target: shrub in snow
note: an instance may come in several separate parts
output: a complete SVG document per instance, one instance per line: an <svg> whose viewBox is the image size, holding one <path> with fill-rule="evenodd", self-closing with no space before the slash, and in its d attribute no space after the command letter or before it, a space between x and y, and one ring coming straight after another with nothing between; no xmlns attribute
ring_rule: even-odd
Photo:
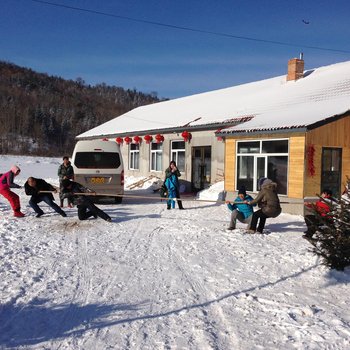
<svg viewBox="0 0 350 350"><path fill-rule="evenodd" d="M331 205L330 217L323 217L315 211L315 215L319 218L320 225L316 232L312 241L313 247L312 251L322 258L322 263L330 268L338 270L344 270L345 267L350 266L350 180L348 177L346 189L340 199L336 200L335 204Z"/></svg>

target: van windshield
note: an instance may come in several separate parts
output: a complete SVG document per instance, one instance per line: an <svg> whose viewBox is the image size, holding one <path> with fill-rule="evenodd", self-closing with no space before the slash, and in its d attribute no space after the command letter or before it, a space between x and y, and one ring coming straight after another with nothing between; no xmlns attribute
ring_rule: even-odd
<svg viewBox="0 0 350 350"><path fill-rule="evenodd" d="M118 168L121 164L120 158L118 153L112 152L76 152L74 164L77 168L100 169L105 169Z"/></svg>

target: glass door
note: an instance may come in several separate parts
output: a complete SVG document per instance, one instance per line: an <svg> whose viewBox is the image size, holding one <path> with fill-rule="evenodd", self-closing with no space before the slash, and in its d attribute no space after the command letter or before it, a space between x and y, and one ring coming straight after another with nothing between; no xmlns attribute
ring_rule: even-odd
<svg viewBox="0 0 350 350"><path fill-rule="evenodd" d="M341 171L342 149L340 148L322 148L322 164L321 181L321 185L320 194L324 188L332 190L333 196L338 197L340 193L341 179Z"/></svg>
<svg viewBox="0 0 350 350"><path fill-rule="evenodd" d="M192 152L192 184L193 190L198 191L203 189L209 187L211 180L211 146L203 146L201 147L193 147Z"/></svg>
<svg viewBox="0 0 350 350"><path fill-rule="evenodd" d="M258 191L261 189L259 188L258 187L258 182L261 177L266 177L266 157L264 156L257 156L256 159L256 168L255 185L254 191Z"/></svg>

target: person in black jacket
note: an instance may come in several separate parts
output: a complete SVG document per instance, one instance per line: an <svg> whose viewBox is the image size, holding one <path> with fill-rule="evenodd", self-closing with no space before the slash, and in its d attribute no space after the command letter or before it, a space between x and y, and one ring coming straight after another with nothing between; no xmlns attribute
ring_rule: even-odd
<svg viewBox="0 0 350 350"><path fill-rule="evenodd" d="M73 166L72 166L68 156L64 156L63 159L63 163L59 166L58 171L60 186L61 193L60 194L60 203L61 209L63 206L64 198L62 198L62 181L66 179L73 180L74 180L74 171ZM68 207L72 208L72 203L68 197Z"/></svg>
<svg viewBox="0 0 350 350"><path fill-rule="evenodd" d="M65 212L54 202L54 198L52 193L44 193L47 191L54 192L58 192L55 188L44 180L42 179L38 179L33 177L29 177L24 185L25 189L25 193L31 197L29 204L36 213L37 218L41 217L44 213L42 209L37 204L43 201L47 204L59 214L63 217L67 216ZM46 191L42 194L41 191Z"/></svg>
<svg viewBox="0 0 350 350"><path fill-rule="evenodd" d="M91 200L90 196L97 194L90 189L85 187L78 183L70 180L66 179L62 181L62 194L64 198L70 198L73 203L77 205L78 211L78 218L81 220L85 220L92 216L96 218L99 217L110 223L111 219L108 214L107 214L96 206Z"/></svg>

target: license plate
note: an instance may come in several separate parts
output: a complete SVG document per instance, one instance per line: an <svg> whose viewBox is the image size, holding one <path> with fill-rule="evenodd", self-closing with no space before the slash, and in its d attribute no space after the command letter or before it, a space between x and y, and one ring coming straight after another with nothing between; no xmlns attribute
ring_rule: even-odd
<svg viewBox="0 0 350 350"><path fill-rule="evenodd" d="M104 184L105 182L105 178L103 177L92 177L90 180L91 183L94 184Z"/></svg>

